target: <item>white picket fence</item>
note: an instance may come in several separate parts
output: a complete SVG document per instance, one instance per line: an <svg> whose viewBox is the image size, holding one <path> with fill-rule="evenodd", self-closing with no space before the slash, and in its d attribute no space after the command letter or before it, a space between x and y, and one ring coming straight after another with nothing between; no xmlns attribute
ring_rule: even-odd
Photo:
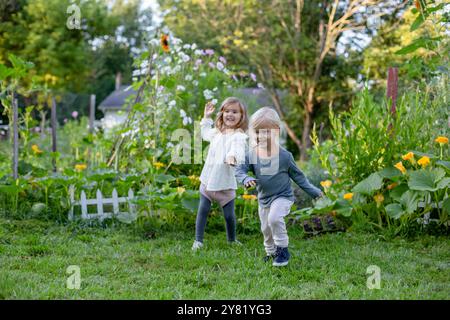
<svg viewBox="0 0 450 320"><path fill-rule="evenodd" d="M112 194L112 198L104 198L100 190L97 189L96 195L96 199L87 199L85 191L82 190L80 196L80 200L78 201L75 200L75 189L72 184L69 189L71 205L68 215L69 220L74 220L74 206L81 206L81 218L85 220L96 219L102 220L106 218L110 218L114 216L118 216L122 214L134 214L136 210L135 205L131 202L135 199L133 190L129 188L127 197L118 197L117 189L113 189ZM129 212L120 211L119 203L128 203ZM94 205L98 208L96 213L88 213L88 205ZM104 205L111 205L112 203L113 212L104 212Z"/></svg>

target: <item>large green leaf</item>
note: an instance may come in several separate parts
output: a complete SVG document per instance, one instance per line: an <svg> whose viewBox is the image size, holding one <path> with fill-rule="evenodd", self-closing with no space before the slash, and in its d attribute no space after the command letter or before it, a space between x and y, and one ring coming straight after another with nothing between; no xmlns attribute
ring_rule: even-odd
<svg viewBox="0 0 450 320"><path fill-rule="evenodd" d="M199 199L197 198L193 198L189 199L182 199L181 202L184 207L193 213L194 213L197 211L199 204Z"/></svg>
<svg viewBox="0 0 450 320"><path fill-rule="evenodd" d="M400 202L405 210L406 212L410 214L417 210L417 206L420 198L418 193L414 191L410 190L407 190L402 196L400 200Z"/></svg>
<svg viewBox="0 0 450 320"><path fill-rule="evenodd" d="M445 176L445 171L441 168L436 168L430 170L426 169L414 171L410 174L410 179L408 183L409 188L413 190L425 191L429 191L433 192L439 189L437 185L440 180Z"/></svg>
<svg viewBox="0 0 450 320"><path fill-rule="evenodd" d="M156 176L155 174L155 179L157 182L164 183L176 180L176 178L170 175L161 174L157 174Z"/></svg>
<svg viewBox="0 0 450 320"><path fill-rule="evenodd" d="M405 184L401 184L392 189L389 194L391 198L397 201L400 201L401 197L405 192L409 190L409 187Z"/></svg>
<svg viewBox="0 0 450 320"><path fill-rule="evenodd" d="M448 196L443 202L443 207L442 207L444 211L448 214L450 214L450 199Z"/></svg>
<svg viewBox="0 0 450 320"><path fill-rule="evenodd" d="M391 179L395 177L398 177L402 175L401 171L394 167L387 167L377 172L383 178Z"/></svg>
<svg viewBox="0 0 450 320"><path fill-rule="evenodd" d="M391 218L398 219L404 214L405 214L401 205L396 203L394 203L386 206L386 208L385 208L387 213Z"/></svg>
<svg viewBox="0 0 450 320"><path fill-rule="evenodd" d="M446 177L440 181L439 182L437 185L437 189L442 189L446 188L450 186L450 177Z"/></svg>
<svg viewBox="0 0 450 320"><path fill-rule="evenodd" d="M353 192L361 193L364 194L369 195L378 190L382 188L382 178L378 173L374 173L370 175L370 176L359 183L353 188Z"/></svg>

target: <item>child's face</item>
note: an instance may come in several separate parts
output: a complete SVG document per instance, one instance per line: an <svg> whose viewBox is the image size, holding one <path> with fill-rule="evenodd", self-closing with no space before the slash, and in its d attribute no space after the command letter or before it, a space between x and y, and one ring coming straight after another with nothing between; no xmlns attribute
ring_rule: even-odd
<svg viewBox="0 0 450 320"><path fill-rule="evenodd" d="M232 104L227 106L226 106L223 111L223 122L226 128L235 128L240 121L242 117L242 114L241 109L238 104Z"/></svg>
<svg viewBox="0 0 450 320"><path fill-rule="evenodd" d="M273 141L277 141L275 140L279 138L280 130L278 129L269 128L265 129L260 129L256 131L257 144L264 145L268 144L272 137Z"/></svg>

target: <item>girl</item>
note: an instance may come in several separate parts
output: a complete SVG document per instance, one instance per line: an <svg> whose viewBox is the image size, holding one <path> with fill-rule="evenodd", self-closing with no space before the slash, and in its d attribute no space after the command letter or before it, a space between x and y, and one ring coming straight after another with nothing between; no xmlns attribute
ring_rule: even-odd
<svg viewBox="0 0 450 320"><path fill-rule="evenodd" d="M210 210L212 201L217 201L222 207L226 223L227 240L231 243L239 243L236 239L236 220L234 210L235 191L237 188L234 166L244 162L247 135L245 133L248 128L248 118L246 108L242 102L238 99L233 97L229 97L222 103L213 129L213 120L210 118L214 111L214 107L212 103L207 103L204 112L204 118L200 121L202 139L210 142L208 154L200 178L201 183L200 188L200 200L196 222L196 238L191 249L195 250L200 249L203 245L203 239L207 216Z"/></svg>
<svg viewBox="0 0 450 320"><path fill-rule="evenodd" d="M287 266L290 256L288 249L288 237L284 217L289 214L294 198L290 178L311 197L316 198L323 195L321 190L312 185L297 166L291 153L280 146L279 141L281 122L277 112L271 108L265 107L258 110L250 119L250 135L253 145L250 149L245 163L236 168L236 178L248 188L256 186L258 193L258 211L261 223L261 228L264 238L264 244L267 255L263 260L268 261L273 258L273 266ZM255 175L256 179L246 174L250 171Z"/></svg>

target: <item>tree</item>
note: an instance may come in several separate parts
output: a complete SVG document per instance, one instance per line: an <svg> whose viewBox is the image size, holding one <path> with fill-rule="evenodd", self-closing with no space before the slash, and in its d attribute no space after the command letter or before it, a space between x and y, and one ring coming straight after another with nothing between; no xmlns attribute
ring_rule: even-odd
<svg viewBox="0 0 450 320"><path fill-rule="evenodd" d="M248 65L250 70L256 70L261 80L271 95L274 105L285 122L288 134L299 150L302 159L306 159L306 153L311 144L310 137L311 128L321 108L327 108L331 102L341 104L343 100L349 101L350 85L348 80L356 76L358 68L343 56L336 53L336 46L345 31L365 29L368 16L372 17L383 12L387 6L392 6L394 3L375 0L321 1L286 0L259 1L251 0L243 1L161 0L163 8L174 8L165 16L165 21L177 36L203 45L210 46L225 53L234 62L240 65ZM284 108L275 88L287 88L294 100L294 106L290 111Z"/></svg>

